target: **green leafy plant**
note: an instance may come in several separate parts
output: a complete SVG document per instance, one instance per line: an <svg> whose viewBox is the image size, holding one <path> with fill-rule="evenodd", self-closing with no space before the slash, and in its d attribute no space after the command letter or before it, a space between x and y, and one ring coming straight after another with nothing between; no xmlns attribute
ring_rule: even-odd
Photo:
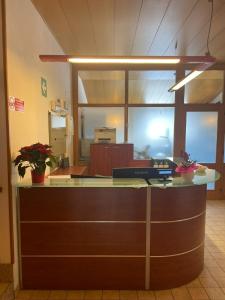
<svg viewBox="0 0 225 300"><path fill-rule="evenodd" d="M20 154L15 158L14 162L15 166L18 166L18 172L21 177L24 177L27 168L31 168L34 172L38 174L42 174L45 172L46 166L53 167L53 166L56 162L56 158L52 154L51 146L46 144L37 143L29 146L22 147L19 151Z"/></svg>

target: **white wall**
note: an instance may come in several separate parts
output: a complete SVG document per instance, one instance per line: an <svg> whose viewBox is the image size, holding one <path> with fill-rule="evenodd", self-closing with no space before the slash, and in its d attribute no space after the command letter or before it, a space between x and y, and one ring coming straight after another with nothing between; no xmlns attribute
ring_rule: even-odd
<svg viewBox="0 0 225 300"><path fill-rule="evenodd" d="M45 143L49 143L48 120L48 110L50 105L50 101L60 98L70 101L70 76L71 72L70 65L63 63L44 63L40 61L38 56L41 54L63 54L62 50L34 7L30 0L6 0L7 39L8 89L9 96L14 96L25 101L25 112L9 111L10 140L12 159L17 155L17 151L23 146L38 142ZM41 77L47 78L48 90L47 99L41 95ZM16 200L14 198L14 234L16 234L15 204ZM14 167L12 167L13 177L13 183L16 179L17 174ZM17 279L17 264L14 265L15 276ZM15 197L15 189L13 192Z"/></svg>

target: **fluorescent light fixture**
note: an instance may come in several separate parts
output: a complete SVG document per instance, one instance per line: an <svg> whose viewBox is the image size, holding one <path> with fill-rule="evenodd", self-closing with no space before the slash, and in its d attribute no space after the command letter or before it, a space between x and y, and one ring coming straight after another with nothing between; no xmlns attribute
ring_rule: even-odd
<svg viewBox="0 0 225 300"><path fill-rule="evenodd" d="M161 64L177 64L181 61L180 60L179 58L133 58L90 58L73 57L75 58L68 58L67 61L71 63L83 64L94 63L98 63L102 64L106 63L115 64Z"/></svg>
<svg viewBox="0 0 225 300"><path fill-rule="evenodd" d="M183 79L179 82L174 85L174 86L169 89L169 91L175 91L179 89L183 86L189 82L193 79L200 75L200 74L204 72L205 71L198 71L196 70L190 73Z"/></svg>
<svg viewBox="0 0 225 300"><path fill-rule="evenodd" d="M161 64L162 66L168 64L182 64L187 66L189 64L195 65L194 70L183 79L178 82L168 90L171 92L174 92L199 75L206 70L216 62L215 58L211 56L105 56L101 57L97 56L88 57L72 55L39 55L41 61L46 62L61 62L65 63L70 62L70 63L79 64L78 68L83 69L89 64L99 64L99 69L101 69L100 65L109 64L114 65L112 64L130 65L129 70L132 70L132 65L140 65L140 69L142 68L146 70L146 65L157 65ZM84 65L82 68L82 64ZM96 68L98 69L98 65Z"/></svg>

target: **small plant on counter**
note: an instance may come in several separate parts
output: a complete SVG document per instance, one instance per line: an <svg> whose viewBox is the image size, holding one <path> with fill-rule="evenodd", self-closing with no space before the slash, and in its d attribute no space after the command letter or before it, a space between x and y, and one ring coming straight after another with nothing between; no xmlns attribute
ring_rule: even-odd
<svg viewBox="0 0 225 300"><path fill-rule="evenodd" d="M182 151L181 152L181 157L182 159L179 165L176 169L176 172L181 173L187 173L192 172L197 169L198 169L197 164L196 166L196 161L191 160L190 158L190 154L186 153L188 152Z"/></svg>
<svg viewBox="0 0 225 300"><path fill-rule="evenodd" d="M46 144L45 144L38 143L23 147L19 150L20 154L15 158L14 162L15 166L18 166L18 172L21 177L24 177L27 168L31 168L31 172L33 172L39 175L41 175L45 173L46 166L53 167L53 166L56 162L56 158L52 154L51 146Z"/></svg>

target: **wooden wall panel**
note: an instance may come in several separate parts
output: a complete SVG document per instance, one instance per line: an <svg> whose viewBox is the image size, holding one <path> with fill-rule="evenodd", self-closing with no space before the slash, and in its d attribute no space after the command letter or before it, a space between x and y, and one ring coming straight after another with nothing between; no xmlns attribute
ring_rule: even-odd
<svg viewBox="0 0 225 300"><path fill-rule="evenodd" d="M145 231L145 223L106 223L101 223L21 223L21 251L22 255L145 255L145 240L146 236Z"/></svg>
<svg viewBox="0 0 225 300"><path fill-rule="evenodd" d="M139 221L144 221L146 218L145 210L147 189L121 188L43 188L34 188L30 189L20 188L20 215L21 221L42 221L46 220L51 221L69 221L81 220L79 221L89 220L93 221L97 220L120 221L118 220Z"/></svg>
<svg viewBox="0 0 225 300"><path fill-rule="evenodd" d="M145 267L145 258L125 258L113 257L101 258L93 257L61 258L44 258L42 257L36 258L27 257L22 259L23 277L23 288L28 289L144 289Z"/></svg>

